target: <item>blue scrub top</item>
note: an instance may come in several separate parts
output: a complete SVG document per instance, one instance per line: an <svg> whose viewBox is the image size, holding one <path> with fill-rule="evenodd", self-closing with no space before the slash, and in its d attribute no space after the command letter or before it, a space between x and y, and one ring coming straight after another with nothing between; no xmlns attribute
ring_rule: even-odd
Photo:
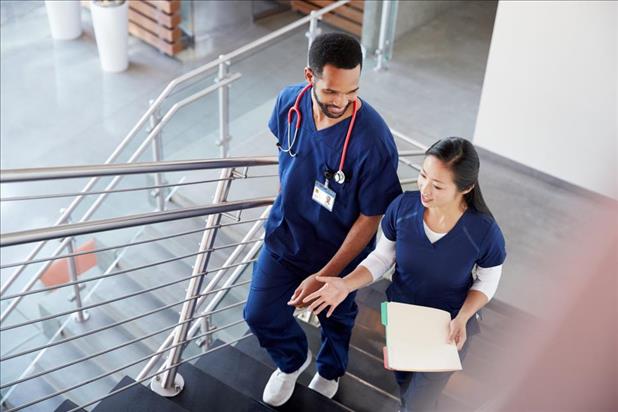
<svg viewBox="0 0 618 412"><path fill-rule="evenodd" d="M379 114L365 100L358 111L348 146L344 169L346 182L340 185L330 178L329 186L336 194L332 213L311 199L316 180L324 184L324 170L338 170L342 150L351 117L318 132L314 121L310 88L301 99L300 108L302 117L301 126L293 151L298 155L293 158L287 153L279 151L279 163L280 191L265 226L265 244L270 251L310 274L317 272L334 256L360 214L371 216L384 214L390 202L402 192L397 174L398 156L396 146L389 128ZM306 83L286 87L279 95L268 126L281 146L287 150L288 111ZM375 248L375 237L360 254L340 275L345 275ZM294 114L292 122L292 140L297 118Z"/></svg>
<svg viewBox="0 0 618 412"><path fill-rule="evenodd" d="M406 192L395 199L386 212L382 224L383 233L390 240L396 242L396 267L392 282L387 291L388 300L437 308L450 312L451 316L455 317L461 308L473 282L472 273L474 265L486 268L501 265L506 258L505 243L503 236L495 220L489 216L468 208L456 224L444 237L432 244L426 236L423 224L424 208L421 202L419 192Z"/></svg>

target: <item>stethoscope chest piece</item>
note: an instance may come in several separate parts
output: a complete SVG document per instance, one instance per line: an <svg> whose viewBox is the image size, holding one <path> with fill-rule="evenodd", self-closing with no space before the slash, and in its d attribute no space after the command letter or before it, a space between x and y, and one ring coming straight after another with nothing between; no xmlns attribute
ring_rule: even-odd
<svg viewBox="0 0 618 412"><path fill-rule="evenodd" d="M339 184L343 184L345 182L346 178L344 172L341 170L340 170L335 173L334 178L335 182Z"/></svg>

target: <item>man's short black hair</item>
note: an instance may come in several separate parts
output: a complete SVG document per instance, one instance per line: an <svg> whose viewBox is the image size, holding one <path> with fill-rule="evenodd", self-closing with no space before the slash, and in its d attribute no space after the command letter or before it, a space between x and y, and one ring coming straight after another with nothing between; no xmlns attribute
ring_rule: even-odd
<svg viewBox="0 0 618 412"><path fill-rule="evenodd" d="M321 76L325 65L329 64L341 69L352 69L361 64L362 69L362 61L363 57L360 43L355 38L350 35L342 33L325 33L316 37L312 43L309 52L309 66L316 76Z"/></svg>

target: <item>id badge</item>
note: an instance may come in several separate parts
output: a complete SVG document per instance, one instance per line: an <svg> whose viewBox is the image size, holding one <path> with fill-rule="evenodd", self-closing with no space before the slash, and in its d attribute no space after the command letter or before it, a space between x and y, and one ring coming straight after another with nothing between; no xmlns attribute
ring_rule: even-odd
<svg viewBox="0 0 618 412"><path fill-rule="evenodd" d="M331 212L333 208L335 200L336 193L325 185L316 180L315 185L313 191L312 199L326 209Z"/></svg>

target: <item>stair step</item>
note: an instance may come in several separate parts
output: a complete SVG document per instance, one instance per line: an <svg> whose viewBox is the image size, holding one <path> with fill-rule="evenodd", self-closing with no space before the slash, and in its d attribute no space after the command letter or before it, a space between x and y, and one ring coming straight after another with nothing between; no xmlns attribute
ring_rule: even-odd
<svg viewBox="0 0 618 412"><path fill-rule="evenodd" d="M151 354L156 349L157 343L162 342L167 334L163 333L147 340L139 341L98 356L87 361L86 364L95 363L100 365L107 371L123 367L135 360ZM117 347L135 338L133 325L140 320L123 325L114 327L79 339L75 341L85 353L92 354ZM114 323L118 320L109 316L109 312L96 311L92 313L90 319L84 324L76 324L71 327L72 334L78 334ZM117 382L125 375L134 376L140 371L143 365L137 364L114 374ZM136 313L123 313L122 319L130 317ZM149 321L148 317L141 319L142 323Z"/></svg>
<svg viewBox="0 0 618 412"><path fill-rule="evenodd" d="M461 409L473 410L479 408L487 398L488 393L485 392L486 385L471 377L463 371L458 371L452 375L444 389L442 396L446 395L452 399L456 400L461 405Z"/></svg>
<svg viewBox="0 0 618 412"><path fill-rule="evenodd" d="M71 401L72 400L67 399L65 401L56 408L54 412L67 412L72 410L78 407L79 406ZM87 412L83 409L81 408L74 411L77 412Z"/></svg>
<svg viewBox="0 0 618 412"><path fill-rule="evenodd" d="M367 306L379 310L381 306L381 303L387 300L386 295L386 290L390 284L390 281L386 279L382 279L366 287L362 288L357 292L356 299L356 303L362 303Z"/></svg>
<svg viewBox="0 0 618 412"><path fill-rule="evenodd" d="M364 352L358 350L352 345L348 352L349 360L346 372L361 379L368 384L373 386L398 398L399 390L396 381L392 372L384 369L382 359L371 356ZM318 353L321 343L321 333L320 329L303 322L299 322L305 333L309 342L309 346L314 354ZM362 393L362 386L355 389ZM350 406L355 409L355 407L346 403L346 405Z"/></svg>
<svg viewBox="0 0 618 412"><path fill-rule="evenodd" d="M357 322L354 328L353 328L351 340L351 345L360 350L365 352L370 355L383 361L383 349L385 345L385 340L384 331L378 331L364 327Z"/></svg>
<svg viewBox="0 0 618 412"><path fill-rule="evenodd" d="M186 363L179 367L179 373L183 376L185 384L183 391L178 395L170 400L180 406L190 411L244 412L255 411L268 411L272 409L251 398L246 396L240 389L242 385L237 381L227 382L223 382L216 377L203 371L199 368L190 364ZM241 370L245 371L244 376L250 378L255 377L246 372L245 365L243 365ZM223 364L227 364L227 368L232 368L231 364L225 359ZM215 356L221 356L218 350Z"/></svg>
<svg viewBox="0 0 618 412"><path fill-rule="evenodd" d="M473 412L479 408L474 408L464 404L458 401L451 397L442 395L438 400L436 412Z"/></svg>
<svg viewBox="0 0 618 412"><path fill-rule="evenodd" d="M189 277L192 275L192 266L195 261L195 257L185 258L186 259L172 261L133 271L121 276L130 279L139 286L137 290L149 289L163 284ZM126 254L119 266L123 269L127 269L142 266L151 265L166 260L172 259L176 257L162 246L155 243L146 244L138 246ZM177 302L185 298L186 293L185 290L189 283L189 280L185 280L147 293L157 298L161 303L165 305ZM193 252L197 252L197 246Z"/></svg>
<svg viewBox="0 0 618 412"><path fill-rule="evenodd" d="M167 305L151 293L144 293L136 296L120 300L100 306L98 309L105 313L112 319L116 321L120 321L130 317L151 311ZM178 305L152 314L148 316L127 324L122 325L130 331L131 336L138 337L160 329L164 327L178 322L178 314L180 309L180 305ZM109 300L118 297L142 291L143 287L133 279L123 274L111 279L104 281L95 292L98 301Z"/></svg>
<svg viewBox="0 0 618 412"><path fill-rule="evenodd" d="M399 401L368 386L360 382L350 375L344 375L340 380L339 390L333 399L346 407L356 411L381 412L394 411L399 408ZM234 347L252 358L269 366L273 371L276 367L265 350L260 347L256 338L252 336L241 341ZM316 371L314 361L299 378L298 382L304 385L308 385ZM268 378L261 382L261 391Z"/></svg>
<svg viewBox="0 0 618 412"><path fill-rule="evenodd" d="M265 385L275 368L270 364L263 363L242 351L228 345L202 358L195 364L201 370L227 384L236 388L246 396L260 400ZM346 409L325 397L297 383L290 401L275 410L292 412L314 411L318 410L322 412L339 411L345 411ZM253 336L240 341L245 345L257 346L257 342Z"/></svg>
<svg viewBox="0 0 618 412"><path fill-rule="evenodd" d="M129 388L108 397L101 401L93 410L97 412L187 412L187 410L167 399L156 394L142 384L136 384ZM136 381L126 376L113 388L111 392L129 385Z"/></svg>
<svg viewBox="0 0 618 412"><path fill-rule="evenodd" d="M91 379L106 372L104 360L99 358L94 358L47 374L33 381L38 382L44 380L56 387L62 389L76 385L80 385L87 380ZM48 349L47 353L38 361L38 367L42 370L49 370L55 367L63 365L85 356L91 353L84 338L80 338ZM96 397L105 395L118 381L112 376L108 376L76 388L61 395L67 397L78 403L84 403ZM70 336L73 334L68 332L66 336Z"/></svg>
<svg viewBox="0 0 618 412"><path fill-rule="evenodd" d="M172 234L202 229L206 226L206 218L191 218L168 222L164 222L149 226L145 229L144 238L155 238L172 235ZM178 256L185 255L197 252L204 232L199 230L199 232L157 241L149 244L155 244L165 249L172 256ZM230 227L224 227L217 230L216 240L216 244L222 245L226 244L235 243L240 240L235 233L230 231ZM225 249L220 251L215 251L211 254L216 263L222 263L229 254L229 250ZM195 257L190 258L191 264L195 261Z"/></svg>
<svg viewBox="0 0 618 412"><path fill-rule="evenodd" d="M62 388L54 387L54 384L42 379L30 380L17 385L5 403L2 404L2 410L6 410L21 406L56 392ZM35 404L25 409L29 412L47 412L56 409L63 400L61 397L57 396ZM37 373L41 371L40 369L35 367L34 372ZM4 389L2 395L6 395Z"/></svg>

